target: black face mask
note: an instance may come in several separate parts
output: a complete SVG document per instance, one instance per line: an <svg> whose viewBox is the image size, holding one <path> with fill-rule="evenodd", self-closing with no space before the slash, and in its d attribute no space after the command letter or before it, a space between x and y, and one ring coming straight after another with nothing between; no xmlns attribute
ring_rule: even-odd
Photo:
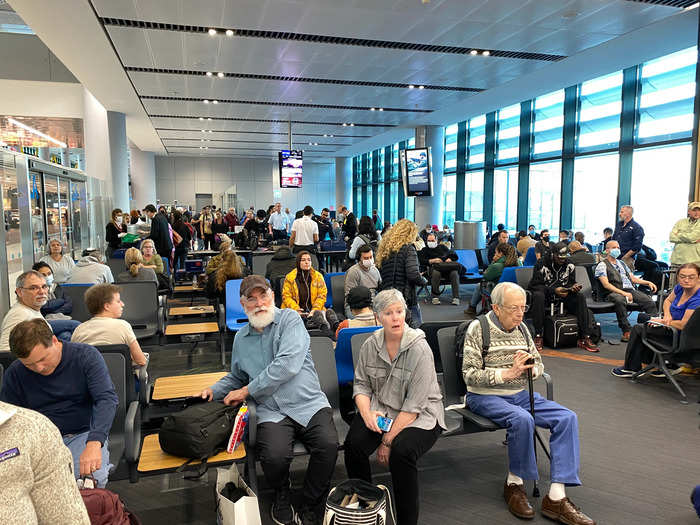
<svg viewBox="0 0 700 525"><path fill-rule="evenodd" d="M544 236L542 236L542 240L545 242L548 242L550 238L550 236L548 235Z"/></svg>

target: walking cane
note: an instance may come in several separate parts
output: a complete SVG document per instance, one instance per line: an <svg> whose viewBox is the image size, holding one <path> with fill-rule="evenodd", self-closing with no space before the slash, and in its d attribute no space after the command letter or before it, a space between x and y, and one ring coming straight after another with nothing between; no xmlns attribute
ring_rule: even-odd
<svg viewBox="0 0 700 525"><path fill-rule="evenodd" d="M530 411L534 421L535 418L534 395L532 369L528 367L527 372L529 393ZM534 425L534 438L533 443L535 459L537 465L537 442L539 442L551 464L551 456L537 430L536 425ZM533 497L540 497L540 492L538 486L538 482L535 478L533 489ZM534 358L530 358L534 361Z"/></svg>

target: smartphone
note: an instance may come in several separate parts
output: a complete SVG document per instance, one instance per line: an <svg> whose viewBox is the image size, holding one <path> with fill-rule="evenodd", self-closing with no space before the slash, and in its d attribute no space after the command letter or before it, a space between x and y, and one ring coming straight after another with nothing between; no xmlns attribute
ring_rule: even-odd
<svg viewBox="0 0 700 525"><path fill-rule="evenodd" d="M384 432L389 432L391 428L393 423L393 419L391 418L386 417L382 416L377 416L377 424L380 430Z"/></svg>

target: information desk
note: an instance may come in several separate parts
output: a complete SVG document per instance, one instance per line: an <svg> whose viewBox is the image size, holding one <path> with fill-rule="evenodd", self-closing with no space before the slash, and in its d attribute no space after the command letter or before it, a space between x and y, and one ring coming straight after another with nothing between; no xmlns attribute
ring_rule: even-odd
<svg viewBox="0 0 700 525"><path fill-rule="evenodd" d="M228 373L226 372L214 372L209 373L175 376L158 377L155 381L151 398L152 401L170 401L192 397L197 395L203 390L211 386Z"/></svg>
<svg viewBox="0 0 700 525"><path fill-rule="evenodd" d="M171 455L166 453L161 449L158 438L158 434L150 434L144 438L139 459L137 470L142 473L152 473L166 471L174 471L187 461L187 458L183 458ZM245 444L242 443L230 454L224 451L208 459L206 463L210 466L238 461L244 459L246 455L245 448ZM193 460L187 465L199 465L201 460Z"/></svg>

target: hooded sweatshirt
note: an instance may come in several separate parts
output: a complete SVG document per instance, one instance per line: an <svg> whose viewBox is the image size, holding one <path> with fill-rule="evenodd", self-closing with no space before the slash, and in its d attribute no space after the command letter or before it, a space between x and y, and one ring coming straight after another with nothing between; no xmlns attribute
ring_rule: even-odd
<svg viewBox="0 0 700 525"><path fill-rule="evenodd" d="M361 394L370 397L370 409L384 413L387 417L395 419L400 412L415 413L418 417L407 426L431 431L437 424L445 430L444 408L435 370L433 355L422 330L411 328L405 324L399 350L393 362L389 357L384 341L384 328L377 330L363 343L355 370L353 397Z"/></svg>
<svg viewBox="0 0 700 525"><path fill-rule="evenodd" d="M78 260L67 283L72 284L92 284L113 283L114 279L110 268L106 265L102 264L93 256L85 256Z"/></svg>
<svg viewBox="0 0 700 525"><path fill-rule="evenodd" d="M296 268L296 256L292 254L288 246L282 246L277 249L266 267L265 277L271 282L273 282L281 277L283 277Z"/></svg>

